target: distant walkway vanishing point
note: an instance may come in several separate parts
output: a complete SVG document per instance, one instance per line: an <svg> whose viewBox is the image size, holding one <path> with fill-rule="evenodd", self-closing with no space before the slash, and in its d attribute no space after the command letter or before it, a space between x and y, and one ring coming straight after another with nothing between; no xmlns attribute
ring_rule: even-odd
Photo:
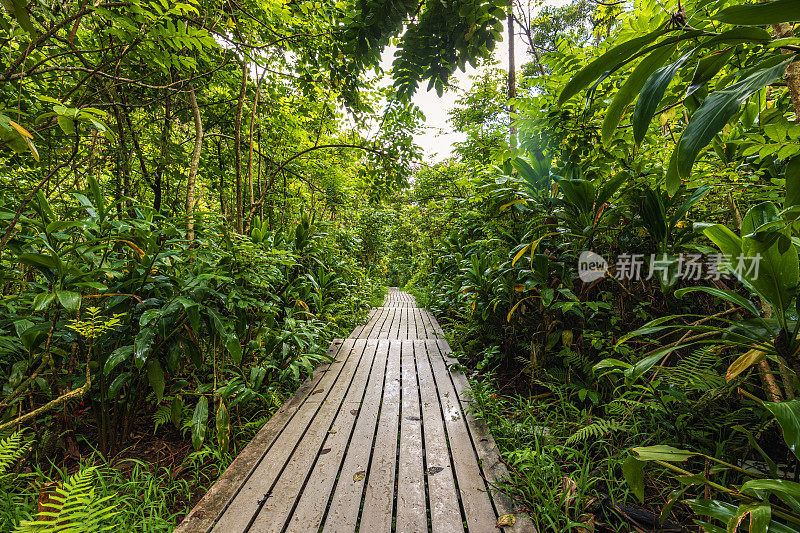
<svg viewBox="0 0 800 533"><path fill-rule="evenodd" d="M448 366L455 362L438 322L427 309L418 308L412 296L392 288L381 307L373 310L366 325L357 327L347 339L335 339L328 352L333 362L320 366L267 423L175 531L228 533L251 532L355 532L372 533L453 532L488 533L498 531L535 532L530 520L518 513L512 526L498 527L498 519L514 512L506 496L493 487L507 472L484 425L467 412L469 386L463 373Z"/></svg>

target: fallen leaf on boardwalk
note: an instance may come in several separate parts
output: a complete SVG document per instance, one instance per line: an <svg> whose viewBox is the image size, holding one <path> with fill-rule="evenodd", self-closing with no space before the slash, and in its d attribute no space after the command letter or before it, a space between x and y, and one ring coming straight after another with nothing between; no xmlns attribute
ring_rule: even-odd
<svg viewBox="0 0 800 533"><path fill-rule="evenodd" d="M313 390L312 394L316 394L324 392L324 389L318 389L314 391Z"/></svg>
<svg viewBox="0 0 800 533"><path fill-rule="evenodd" d="M354 475L353 480L354 482L358 482L364 479L366 475L366 472L362 470L363 471L359 471Z"/></svg>
<svg viewBox="0 0 800 533"><path fill-rule="evenodd" d="M420 417L413 416L409 416L405 419L412 421L419 421L421 420Z"/></svg>
<svg viewBox="0 0 800 533"><path fill-rule="evenodd" d="M320 451L320 455L323 455L328 453L332 450L329 448L325 448Z"/></svg>
<svg viewBox="0 0 800 533"><path fill-rule="evenodd" d="M507 514L500 516L497 520L496 527L510 527L514 525L516 521L516 517L512 514Z"/></svg>
<svg viewBox="0 0 800 533"><path fill-rule="evenodd" d="M354 416L358 414L359 410L357 409L353 409L349 412Z"/></svg>
<svg viewBox="0 0 800 533"><path fill-rule="evenodd" d="M330 434L336 434L337 432L337 430L334 430L332 429L327 432Z"/></svg>
<svg viewBox="0 0 800 533"><path fill-rule="evenodd" d="M428 468L428 473L431 475L441 472L443 469L443 467L433 466Z"/></svg>

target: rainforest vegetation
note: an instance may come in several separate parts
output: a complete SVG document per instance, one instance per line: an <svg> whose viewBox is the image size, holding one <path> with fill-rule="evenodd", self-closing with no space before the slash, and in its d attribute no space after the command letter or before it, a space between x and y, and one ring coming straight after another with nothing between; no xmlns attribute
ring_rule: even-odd
<svg viewBox="0 0 800 533"><path fill-rule="evenodd" d="M544 531L800 531L800 71L797 0L465 1L303 0L1 0L0 24L0 531L171 531L259 429L322 360L332 339L346 336L392 285L409 291L438 317L472 382L474 413L488 424L512 476L502 486ZM413 99L424 92L458 95L447 125L460 138L447 158L427 159L415 139L426 120ZM497 46L508 39L526 48L525 63L498 64ZM454 71L473 72L468 84L454 82Z"/></svg>

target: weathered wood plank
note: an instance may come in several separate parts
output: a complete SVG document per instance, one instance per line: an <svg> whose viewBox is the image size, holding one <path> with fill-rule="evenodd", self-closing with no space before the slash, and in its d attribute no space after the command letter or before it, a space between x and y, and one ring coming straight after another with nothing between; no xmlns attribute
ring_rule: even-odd
<svg viewBox="0 0 800 533"><path fill-rule="evenodd" d="M400 366L401 344L393 341L390 346L383 397L371 463L367 474L367 484L359 530L372 533L390 532L392 527L397 444L400 400Z"/></svg>
<svg viewBox="0 0 800 533"><path fill-rule="evenodd" d="M366 470L372 445L380 402L389 346L385 341L372 340L374 347L374 358L363 397L358 404L346 402L342 408L354 416L355 427L334 423L335 433L329 434L288 525L287 533L301 533L318 530L335 486L339 489L338 498L333 498L332 513L350 516L351 532L355 528L363 487L363 480L357 483L352 482L353 475L360 470ZM337 483L340 467L343 477Z"/></svg>
<svg viewBox="0 0 800 533"><path fill-rule="evenodd" d="M432 533L451 533L464 531L463 523L453 476L453 472L437 393L427 353L428 345L424 340L416 340L414 344L414 349L420 393L425 445L426 472Z"/></svg>
<svg viewBox="0 0 800 533"><path fill-rule="evenodd" d="M366 480L366 473L369 468L381 403L385 390L399 387L398 383L385 381L391 342L382 339L378 345L375 368L380 370L370 377L370 383L359 412L359 416L330 502L330 507L325 522L324 531L335 532L354 532L357 524ZM306 527L293 519L290 525L290 531L301 533L315 529Z"/></svg>
<svg viewBox="0 0 800 533"><path fill-rule="evenodd" d="M352 357L359 357L358 367L351 376L341 375L334 386L338 389L331 392L293 452L291 458L271 490L270 494L250 527L249 532L281 532L288 519L293 507L314 467L315 462L330 431L342 431L342 435L349 435L357 412L347 405L360 403L374 356L376 341L359 340L355 344ZM337 400L339 391L345 391L341 399Z"/></svg>
<svg viewBox="0 0 800 533"><path fill-rule="evenodd" d="M413 341L405 340L401 343L402 395L398 467L396 525L396 531L427 531L426 493L424 475L422 428L422 414L420 410L419 393Z"/></svg>
<svg viewBox="0 0 800 533"><path fill-rule="evenodd" d="M503 528L505 532L535 533L536 529L528 516L523 512L516 512L512 501L503 491L498 489L498 484L508 478L508 472L501 458L495 442L484 422L473 415L469 407L469 384L463 372L456 370L449 369L452 382L461 402L472 440L477 451L484 477L489 484L493 502L499 515L514 514L516 518L515 526ZM452 351L446 341L440 340L435 343L440 355L448 365L458 364L457 360L449 356Z"/></svg>
<svg viewBox="0 0 800 533"><path fill-rule="evenodd" d="M297 411L291 423L286 426L272 445L234 499L220 517L212 531L222 533L245 531L253 518L270 494L272 486L320 407L319 401L323 400L333 393L339 394L340 390L334 386L341 374L348 376L353 370L359 358L353 356L354 339L346 339L342 344L340 351L344 360L339 372L327 372ZM309 400L316 396L315 401Z"/></svg>
<svg viewBox="0 0 800 533"><path fill-rule="evenodd" d="M443 358L438 353L428 354L433 374L437 387L453 463L455 468L456 478L466 520L470 531L493 531L496 524L496 515L473 448L462 410Z"/></svg>
<svg viewBox="0 0 800 533"><path fill-rule="evenodd" d="M174 532L178 533L201 532L208 532L239 492L240 487L245 483L282 431L293 419L299 407L310 393L317 389L322 378L332 367L341 365L341 361L319 366L313 376L306 380L298 389L293 396L282 405L235 459L229 467L177 527ZM328 349L328 356L336 360L344 341L337 338Z"/></svg>

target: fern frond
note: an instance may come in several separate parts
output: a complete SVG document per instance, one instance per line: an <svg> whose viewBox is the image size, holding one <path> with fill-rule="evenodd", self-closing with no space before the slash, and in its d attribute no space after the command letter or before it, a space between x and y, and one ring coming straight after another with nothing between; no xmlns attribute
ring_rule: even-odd
<svg viewBox="0 0 800 533"><path fill-rule="evenodd" d="M29 443L25 441L22 431L17 431L6 438L0 441L0 476L6 474L11 467L22 457L29 447Z"/></svg>
<svg viewBox="0 0 800 533"><path fill-rule="evenodd" d="M719 349L712 346L696 350L685 356L674 366L664 370L671 385L677 388L700 392L706 392L724 386L724 379L715 369L720 363Z"/></svg>
<svg viewBox="0 0 800 533"><path fill-rule="evenodd" d="M118 512L111 501L113 496L100 497L96 494L94 483L97 467L88 467L81 470L71 476L49 496L45 509L39 513L35 520L21 522L14 533L85 533L111 530L114 526L112 520Z"/></svg>
<svg viewBox="0 0 800 533"><path fill-rule="evenodd" d="M591 438L593 439L600 438L612 433L627 431L628 427L618 421L614 420L599 419L594 422L578 430L569 437L566 442L569 444L580 441L585 441Z"/></svg>
<svg viewBox="0 0 800 533"><path fill-rule="evenodd" d="M157 432L158 428L162 425L170 421L171 421L172 412L172 408L171 404L165 404L160 406L152 416L154 423L154 433Z"/></svg>

